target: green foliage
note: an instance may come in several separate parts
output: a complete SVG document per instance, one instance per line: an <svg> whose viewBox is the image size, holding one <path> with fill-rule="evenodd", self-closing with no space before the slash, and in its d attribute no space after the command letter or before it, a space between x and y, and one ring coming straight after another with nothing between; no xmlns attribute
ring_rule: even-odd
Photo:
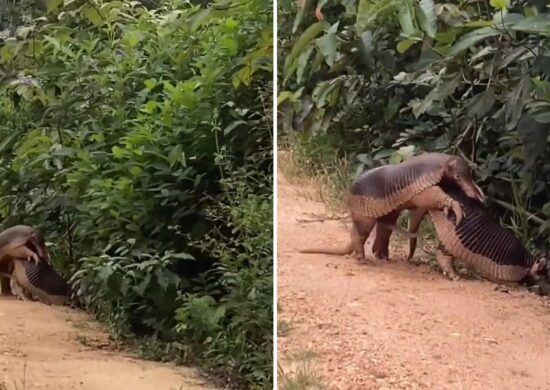
<svg viewBox="0 0 550 390"><path fill-rule="evenodd" d="M191 292L186 295L184 304L177 312L178 330L187 342L197 344L196 352L213 364L224 368L228 376L238 377L244 375L253 388L269 388L271 382L273 331L272 295L273 285L272 274L273 212L271 201L273 186L264 184L264 180L251 176L248 169L241 169L222 182L226 196L224 201L210 211L211 218L227 229L227 233L217 230L203 238L199 244L203 250L213 254L220 261L204 280L206 287L198 292ZM227 291L218 301L212 299L221 291ZM251 194L250 189L259 186L256 192Z"/></svg>
<svg viewBox="0 0 550 390"><path fill-rule="evenodd" d="M272 241L266 228L271 226L272 138L271 120L272 62L272 2L267 0L236 2L218 1L207 6L194 2L165 0L149 10L137 2L81 0L73 1L47 1L39 19L29 19L0 43L0 211L6 226L21 222L40 227L48 238L57 268L72 279L79 302L107 322L120 337L142 336L169 343L184 340L193 347L197 359L231 377L235 384L260 387L271 384L271 329ZM195 308L204 308L213 318L195 317Z"/></svg>
<svg viewBox="0 0 550 390"><path fill-rule="evenodd" d="M489 196L489 206L525 240L541 249L549 244L545 238L550 232L550 221L544 211L550 208L550 93L549 74L550 46L547 38L550 31L550 16L545 2L535 1L448 2L444 3L423 0L391 1L352 1L336 0L331 2L310 2L303 10L288 2L279 2L279 58L290 58L280 72L281 83L278 100L282 136L296 141L295 132L301 132L312 145L321 142L341 156L348 156L356 167L356 172L390 161L400 161L401 155L426 151L439 151L460 154L474 165L478 181ZM328 40L334 42L335 52L322 49L316 42ZM324 25L314 38L309 33L311 26ZM299 15L301 22L295 32L289 27ZM300 49L295 59L286 55L299 45ZM322 3L321 13L312 10Z"/></svg>

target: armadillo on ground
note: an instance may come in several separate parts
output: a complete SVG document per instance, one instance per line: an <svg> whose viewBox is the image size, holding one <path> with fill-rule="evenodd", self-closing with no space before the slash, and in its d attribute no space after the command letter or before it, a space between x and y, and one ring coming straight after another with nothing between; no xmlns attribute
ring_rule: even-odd
<svg viewBox="0 0 550 390"><path fill-rule="evenodd" d="M20 298L28 298L28 295L21 296L21 292L17 285L27 292L39 298L42 302L57 305L63 305L66 301L70 290L68 285L59 274L58 275L49 264L42 262L36 264L27 260L13 259L13 270L11 274L11 284L14 291L19 293Z"/></svg>
<svg viewBox="0 0 550 390"><path fill-rule="evenodd" d="M409 208L440 209L446 214L452 209L459 223L462 216L462 211L459 203L442 191L438 184L447 181L455 182L469 196L483 200L483 194L473 180L470 168L462 158L439 153L425 153L418 156L414 156L399 164L387 165L364 172L351 186L347 201L353 224L351 234L351 242L344 248L336 250L318 249L310 249L302 250L303 253L319 253L348 254L355 251L359 262L365 262L364 245L376 223L394 212Z"/></svg>
<svg viewBox="0 0 550 390"><path fill-rule="evenodd" d="M520 281L529 275L535 276L537 272L542 271L547 264L544 258L538 259L531 255L519 239L509 230L500 225L485 209L482 204L468 197L459 189L452 186L444 186L444 191L452 197L460 202L465 212L465 217L457 226L452 216L446 216L439 210L428 210L440 242L436 257L442 269L452 279L458 278L452 263L452 257L456 258L476 268L491 280L516 282Z"/></svg>

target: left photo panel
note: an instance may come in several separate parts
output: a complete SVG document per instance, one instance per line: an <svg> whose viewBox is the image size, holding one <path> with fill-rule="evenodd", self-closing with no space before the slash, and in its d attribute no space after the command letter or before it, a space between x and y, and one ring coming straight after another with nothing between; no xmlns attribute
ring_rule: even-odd
<svg viewBox="0 0 550 390"><path fill-rule="evenodd" d="M273 389L273 150L274 136L273 113L273 1L171 0L112 1L105 0L0 0L0 349L0 389L114 390L215 389Z"/></svg>

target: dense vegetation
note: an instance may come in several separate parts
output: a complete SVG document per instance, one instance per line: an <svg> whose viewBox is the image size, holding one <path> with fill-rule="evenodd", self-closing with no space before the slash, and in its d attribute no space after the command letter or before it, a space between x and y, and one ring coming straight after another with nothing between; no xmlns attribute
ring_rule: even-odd
<svg viewBox="0 0 550 390"><path fill-rule="evenodd" d="M264 0L204 2L175 0L134 2L89 0L0 1L0 213L6 227L20 222L38 227L47 235L55 267L73 281L78 303L109 324L114 336L139 341L145 353L164 359L196 361L235 385L250 388L271 388L272 380L272 81L272 1Z"/></svg>
<svg viewBox="0 0 550 390"><path fill-rule="evenodd" d="M300 150L302 159L318 169L336 158L348 158L353 169L360 170L390 161L400 161L404 156L423 151L442 151L461 155L474 165L476 179L489 197L488 205L527 242L541 249L548 245L550 230L550 11L545 0L518 1L500 0L435 2L431 0L342 0L298 1L280 0L279 5L279 89L278 101L280 133L287 145Z"/></svg>

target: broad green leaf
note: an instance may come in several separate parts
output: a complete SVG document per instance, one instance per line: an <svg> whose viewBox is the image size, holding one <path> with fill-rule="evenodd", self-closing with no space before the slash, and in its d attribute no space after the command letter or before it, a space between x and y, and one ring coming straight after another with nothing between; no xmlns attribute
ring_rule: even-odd
<svg viewBox="0 0 550 390"><path fill-rule="evenodd" d="M523 21L526 19L524 15L520 13L508 12L504 13L502 12L498 12L493 15L493 23L494 27L501 29L509 29L510 27Z"/></svg>
<svg viewBox="0 0 550 390"><path fill-rule="evenodd" d="M436 87L422 100L418 99L414 99L409 102L409 106L413 108L412 109L413 115L417 118L422 114L429 110L438 95L438 91Z"/></svg>
<svg viewBox="0 0 550 390"><path fill-rule="evenodd" d="M301 53L298 59L296 73L296 81L301 84L303 77L306 67L311 64L311 60L310 62L309 59L314 49L314 45L308 45L306 49Z"/></svg>
<svg viewBox="0 0 550 390"><path fill-rule="evenodd" d="M443 43L450 44L448 45L453 44L455 40L459 30L454 28L450 28L446 30L448 31L442 32L438 32L435 37L436 41Z"/></svg>
<svg viewBox="0 0 550 390"><path fill-rule="evenodd" d="M3 63L7 63L12 60L12 59L14 55L14 51L11 45L7 44L5 44L0 47L0 62Z"/></svg>
<svg viewBox="0 0 550 390"><path fill-rule="evenodd" d="M506 10L509 6L510 0L490 0L490 5L494 8L501 10Z"/></svg>
<svg viewBox="0 0 550 390"><path fill-rule="evenodd" d="M151 100L149 100L142 106L141 111L145 112L150 114L154 112L160 105L158 102Z"/></svg>
<svg viewBox="0 0 550 390"><path fill-rule="evenodd" d="M170 151L168 155L168 160L170 164L170 167L173 168L174 166L179 160L182 154L182 146L183 145L179 144L170 150Z"/></svg>
<svg viewBox="0 0 550 390"><path fill-rule="evenodd" d="M63 0L44 0L44 1L46 5L47 13L49 13L57 9L63 2Z"/></svg>
<svg viewBox="0 0 550 390"><path fill-rule="evenodd" d="M226 136L230 134L233 130L239 126L248 124L248 122L241 120L238 120L234 121L226 127L223 131L224 135Z"/></svg>
<svg viewBox="0 0 550 390"><path fill-rule="evenodd" d="M181 252L179 253L174 254L171 256L177 259L190 260L196 260L194 259L196 258L189 254L184 252Z"/></svg>
<svg viewBox="0 0 550 390"><path fill-rule="evenodd" d="M534 120L539 123L546 124L550 123L550 110L549 110L545 112L537 112L532 114Z"/></svg>
<svg viewBox="0 0 550 390"><path fill-rule="evenodd" d="M132 166L129 168L129 172L135 177L139 176L141 174L142 170L143 169L138 166Z"/></svg>
<svg viewBox="0 0 550 390"><path fill-rule="evenodd" d="M333 25L332 25L325 35L315 41L320 53L324 56L327 65L332 66L334 62L336 55L338 44L336 34L339 22L337 22Z"/></svg>
<svg viewBox="0 0 550 390"><path fill-rule="evenodd" d="M144 297L146 291L149 286L151 279L151 274L147 273L142 281L132 289L141 297Z"/></svg>
<svg viewBox="0 0 550 390"><path fill-rule="evenodd" d="M454 93L456 89L461 83L461 75L458 73L454 74L451 74L442 79L438 84L437 88L438 92L438 99L442 100Z"/></svg>
<svg viewBox="0 0 550 390"><path fill-rule="evenodd" d="M402 4L402 0L394 0L380 1L376 2L373 9L373 0L359 0L357 11L355 29L357 35L361 35L366 30L371 28L375 21L380 20L385 14L390 13L398 9Z"/></svg>
<svg viewBox="0 0 550 390"><path fill-rule="evenodd" d="M542 209L543 214L549 217L550 217L550 202L549 202L545 204Z"/></svg>
<svg viewBox="0 0 550 390"><path fill-rule="evenodd" d="M137 30L133 30L129 31L126 31L124 35L124 40L128 45L129 47L134 48L140 42L145 38L145 36L141 31Z"/></svg>
<svg viewBox="0 0 550 390"><path fill-rule="evenodd" d="M414 40L407 38L397 43L396 49L399 53L403 53L407 51L415 42Z"/></svg>
<svg viewBox="0 0 550 390"><path fill-rule="evenodd" d="M523 151L525 163L525 169L530 169L534 164L539 156L543 154L547 147L547 143L548 125L546 124L537 122L528 114L524 112L517 126L517 132L524 146L524 151Z"/></svg>
<svg viewBox="0 0 550 390"><path fill-rule="evenodd" d="M501 35L500 31L494 28L487 27L485 28L477 29L463 36L456 44L452 46L449 56L454 56L469 48L473 46L477 43L490 37Z"/></svg>
<svg viewBox="0 0 550 390"><path fill-rule="evenodd" d="M124 150L121 148L117 146L113 146L112 149L113 156L118 159L121 159L124 155Z"/></svg>
<svg viewBox="0 0 550 390"><path fill-rule="evenodd" d="M285 71L289 69L293 65L296 58L300 55L302 51L307 45L309 43L319 35L327 24L323 22L317 22L308 27L297 40L292 49L285 62Z"/></svg>
<svg viewBox="0 0 550 390"><path fill-rule="evenodd" d="M195 31L209 20L212 12L213 11L213 7L208 7L204 9L203 9L198 12L192 17L190 27L191 31Z"/></svg>
<svg viewBox="0 0 550 390"><path fill-rule="evenodd" d="M404 160L406 160L414 155L415 150L415 146L413 145L409 145L407 146L403 146L398 149L397 153L402 156Z"/></svg>
<svg viewBox="0 0 550 390"><path fill-rule="evenodd" d="M94 25L96 26L100 26L104 23L104 18L101 14L97 5L94 6L87 4L81 8L81 11L86 18Z"/></svg>
<svg viewBox="0 0 550 390"><path fill-rule="evenodd" d="M137 224L130 223L132 224L128 224L125 226L127 230L138 232L140 230L139 226L135 225Z"/></svg>
<svg viewBox="0 0 550 390"><path fill-rule="evenodd" d="M476 20L478 21L473 21L465 22L463 25L463 26L468 27L492 27L494 26L494 22L493 21L485 20Z"/></svg>
<svg viewBox="0 0 550 390"><path fill-rule="evenodd" d="M479 119L485 117L489 112L493 106L495 102L495 91L493 87L489 87L488 89L470 99L466 105L467 111L466 116L472 119L476 118Z"/></svg>
<svg viewBox="0 0 550 390"><path fill-rule="evenodd" d="M525 18L517 23L511 25L510 28L512 30L544 35L546 36L550 36L550 15L546 14L532 17Z"/></svg>
<svg viewBox="0 0 550 390"><path fill-rule="evenodd" d="M386 106L384 110L384 121L387 123L392 119L398 111L400 106L400 101L392 97L388 100L388 101Z"/></svg>
<svg viewBox="0 0 550 390"><path fill-rule="evenodd" d="M154 79L148 79L144 81L144 83L145 87L149 90L151 90L157 85L157 81Z"/></svg>
<svg viewBox="0 0 550 390"><path fill-rule="evenodd" d="M292 34L295 34L302 21L305 10L308 8L311 3L311 0L304 0L297 2L298 9L295 17L292 29Z"/></svg>
<svg viewBox="0 0 550 390"><path fill-rule="evenodd" d="M235 89L236 89L242 84L246 86L249 86L252 79L252 75L254 74L255 70L254 68L249 65L244 65L246 66L241 67L238 71L234 73L232 80L232 84Z"/></svg>
<svg viewBox="0 0 550 390"><path fill-rule="evenodd" d="M437 30L437 18L435 12L435 6L433 0L421 0L419 4L415 4L417 5L418 20L421 28L429 37L434 38L436 34Z"/></svg>
<svg viewBox="0 0 550 390"><path fill-rule="evenodd" d="M293 103L297 101L297 99L294 92L289 91L281 91L278 96L277 101L277 105L279 105L288 100Z"/></svg>
<svg viewBox="0 0 550 390"><path fill-rule="evenodd" d="M327 97L333 93L337 93L340 86L344 79L335 79L330 82L326 82L319 85L319 87L314 90L313 94L313 98L318 108L323 108L327 102ZM333 102L333 99L329 99L328 103Z"/></svg>
<svg viewBox="0 0 550 390"><path fill-rule="evenodd" d="M529 96L531 85L531 79L528 74L524 74L520 81L512 91L506 104L507 109L506 114L506 128L509 130L513 130L516 126L521 116L524 107Z"/></svg>
<svg viewBox="0 0 550 390"><path fill-rule="evenodd" d="M31 39L26 42L26 54L30 57L35 58L39 58L42 53L43 47L43 41L35 39Z"/></svg>
<svg viewBox="0 0 550 390"><path fill-rule="evenodd" d="M398 19L401 26L403 35L409 37L417 33L417 28L415 23L416 19L414 7L412 0L403 0L401 5L398 11Z"/></svg>

